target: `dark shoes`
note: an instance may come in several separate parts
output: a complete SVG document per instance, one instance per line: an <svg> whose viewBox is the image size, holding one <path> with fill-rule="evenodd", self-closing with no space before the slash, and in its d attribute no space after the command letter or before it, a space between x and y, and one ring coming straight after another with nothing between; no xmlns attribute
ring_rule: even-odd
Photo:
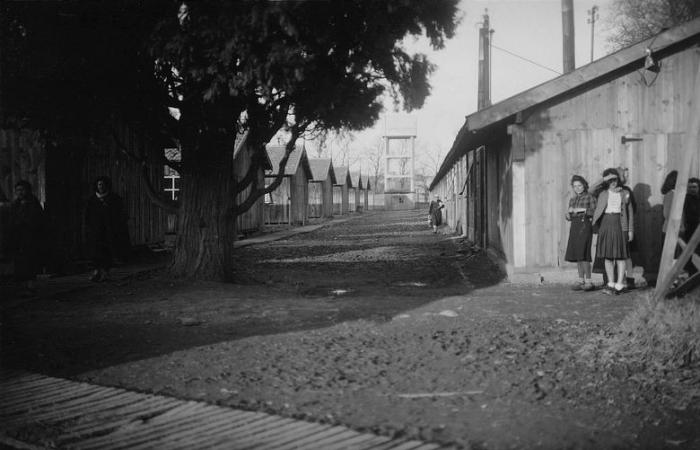
<svg viewBox="0 0 700 450"><path fill-rule="evenodd" d="M607 285L603 288L603 293L609 295L619 295L628 292L628 290L626 286L617 287L619 286L617 285L613 286Z"/></svg>

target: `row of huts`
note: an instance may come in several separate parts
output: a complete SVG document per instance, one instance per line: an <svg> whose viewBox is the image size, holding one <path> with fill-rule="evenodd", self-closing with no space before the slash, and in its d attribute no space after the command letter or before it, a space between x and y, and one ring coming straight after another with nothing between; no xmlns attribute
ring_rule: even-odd
<svg viewBox="0 0 700 450"><path fill-rule="evenodd" d="M463 125L429 188L446 202L445 223L499 257L509 275L568 270L576 266L564 260L570 224L564 219L570 194L571 175L580 174L593 183L607 167L623 167L636 201L635 237L632 249L635 266L643 268L644 276L653 279L658 269L662 244L662 196L660 189L667 172L677 168L682 160L684 135L691 132L689 118L694 103L700 102L700 86L697 81L700 68L700 18L664 31L651 39L633 45L467 116ZM700 145L699 141L694 148L691 176L700 175Z"/></svg>
<svg viewBox="0 0 700 450"><path fill-rule="evenodd" d="M367 210L369 206L369 193L372 188L370 181L357 172L351 172L347 166L335 166L330 158L309 158L304 145L297 145L290 155L284 169L282 182L274 191L259 199L253 207L238 217L237 228L238 233L246 234L261 230L266 225L305 225L309 219L327 218ZM280 163L285 153L285 147L280 145L268 145L266 149L268 165L258 174L260 184L270 185L280 172ZM236 175L240 180L247 171L251 150L247 147L244 135L237 144L234 153ZM240 202L247 196L249 192L245 191L240 195Z"/></svg>
<svg viewBox="0 0 700 450"><path fill-rule="evenodd" d="M135 246L157 245L167 240L167 236L176 232L176 220L151 201L148 192L150 188L160 189L164 194L176 199L180 189L178 174L167 167L156 165L148 169L149 187L144 180L142 166L131 160L121 151L119 142L131 145L149 145L150 141L144 138L129 125L115 122L91 139L76 136L48 141L38 131L27 128L0 128L0 275L7 272L7 233L9 204L12 199L14 184L21 179L29 180L45 209L50 228L46 239L53 244L45 256L50 271L72 271L74 266L83 264L86 257L83 244L84 230L83 214L87 198L92 194L91 183L98 175L108 175L113 179L116 191L125 201L131 243ZM366 210L372 185L358 173L350 172L347 167L334 166L330 159L309 158L303 146L298 146L292 154L286 167L282 184L271 194L261 198L247 211L237 218L237 230L242 235L262 230L268 224L284 224L292 226L307 223L309 219L330 217ZM279 146L268 146L268 165L258 173L258 185L269 184L277 173L284 149ZM243 139L239 139L234 150L234 176L243 177L249 166L251 154ZM241 200L248 195L245 191L240 194ZM167 158L177 157L166 152Z"/></svg>

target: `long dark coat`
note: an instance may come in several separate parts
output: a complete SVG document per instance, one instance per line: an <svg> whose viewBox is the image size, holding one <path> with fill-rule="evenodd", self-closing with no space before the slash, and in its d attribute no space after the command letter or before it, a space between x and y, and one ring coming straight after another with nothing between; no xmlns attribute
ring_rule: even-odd
<svg viewBox="0 0 700 450"><path fill-rule="evenodd" d="M11 205L10 214L10 237L8 241L9 251L13 258L15 277L17 281L33 280L42 267L46 253L46 237L47 233L43 208L36 197L30 196L24 201L15 200Z"/></svg>
<svg viewBox="0 0 700 450"><path fill-rule="evenodd" d="M130 249L130 241L128 233L127 218L121 197L111 191L107 196L101 199L94 195L89 198L87 202L85 218L87 235L86 244L89 256L94 260L100 260L116 258L122 259L126 257Z"/></svg>
<svg viewBox="0 0 700 450"><path fill-rule="evenodd" d="M445 206L441 202L433 200L430 204L429 207L430 224L434 226L439 226L442 222L442 216L441 209Z"/></svg>

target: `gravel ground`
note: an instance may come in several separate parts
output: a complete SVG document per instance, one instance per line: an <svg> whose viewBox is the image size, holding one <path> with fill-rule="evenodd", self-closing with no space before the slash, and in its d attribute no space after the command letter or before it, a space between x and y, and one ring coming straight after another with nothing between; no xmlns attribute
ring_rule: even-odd
<svg viewBox="0 0 700 450"><path fill-rule="evenodd" d="M465 448L700 448L698 435L700 386L697 367L663 373L629 359L617 360L606 352L611 338L619 338L618 324L646 294L643 290L612 298L599 292L574 293L559 285L528 286L508 284L486 256L463 240L430 232L421 211L367 214L282 241L239 250L235 285L173 281L163 275L101 286L91 291L3 310L3 359L11 365L94 382L324 422L345 424L357 429L453 444Z"/></svg>

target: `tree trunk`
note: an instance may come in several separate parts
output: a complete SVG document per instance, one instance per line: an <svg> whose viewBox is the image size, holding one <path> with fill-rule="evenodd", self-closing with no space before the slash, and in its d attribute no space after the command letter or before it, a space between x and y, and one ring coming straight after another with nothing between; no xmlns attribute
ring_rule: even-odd
<svg viewBox="0 0 700 450"><path fill-rule="evenodd" d="M183 148L183 165L187 166L182 178L181 201L178 220L178 235L172 264L170 270L175 277L211 280L227 280L231 277L233 266L233 246L236 234L233 209L235 200L233 181L232 141L227 144L225 139L213 139L206 143L200 143L196 152Z"/></svg>

